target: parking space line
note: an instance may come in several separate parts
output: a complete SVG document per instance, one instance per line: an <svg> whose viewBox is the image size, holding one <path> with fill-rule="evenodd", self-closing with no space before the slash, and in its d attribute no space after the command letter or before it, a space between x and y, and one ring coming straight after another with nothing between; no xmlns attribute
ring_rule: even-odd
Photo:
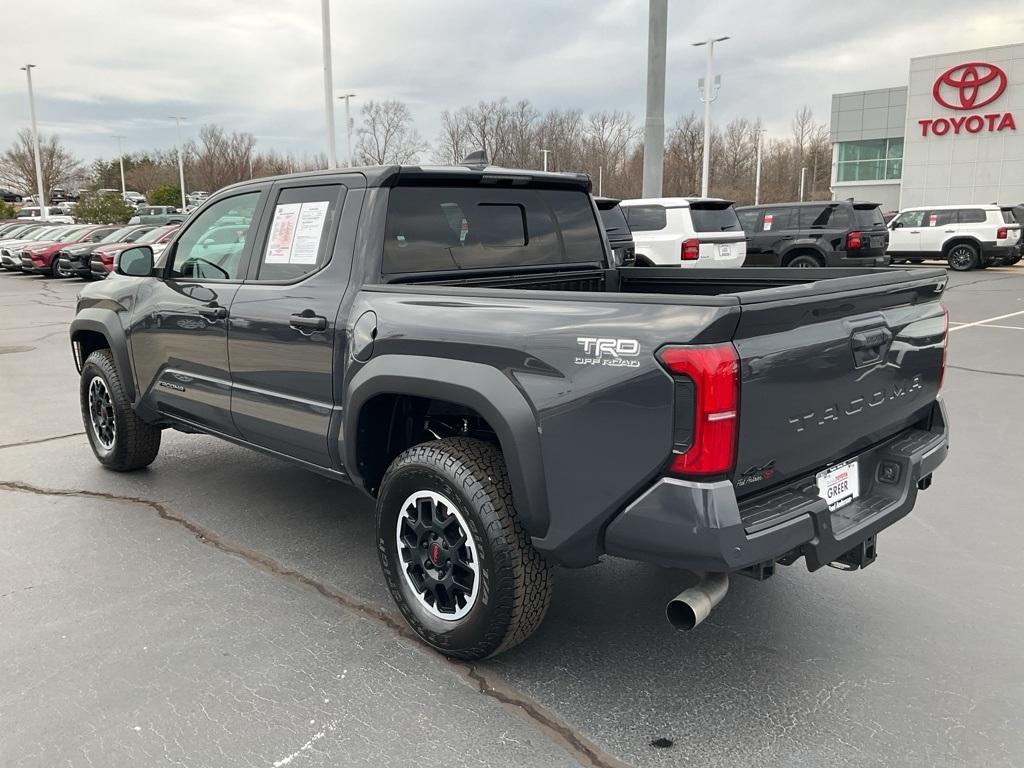
<svg viewBox="0 0 1024 768"><path fill-rule="evenodd" d="M1024 331L1024 326L1014 326L995 324L985 324L978 327L991 328L1004 329Z"/></svg>
<svg viewBox="0 0 1024 768"><path fill-rule="evenodd" d="M957 331L962 329L981 325L1004 319L1021 315L1024 315L1024 310L1019 311L994 317L970 323L968 323L949 329L949 332Z"/></svg>

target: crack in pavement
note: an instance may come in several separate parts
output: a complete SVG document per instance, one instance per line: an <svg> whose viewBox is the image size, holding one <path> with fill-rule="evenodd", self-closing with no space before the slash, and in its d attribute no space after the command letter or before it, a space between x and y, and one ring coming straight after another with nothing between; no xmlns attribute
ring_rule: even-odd
<svg viewBox="0 0 1024 768"><path fill-rule="evenodd" d="M983 374L1020 378L1024 378L1024 374L1019 373L995 371L991 370L974 368L970 367L954 365L948 364L947 368Z"/></svg>
<svg viewBox="0 0 1024 768"><path fill-rule="evenodd" d="M86 435L84 431L77 432L61 435L47 437L6 444L0 444L0 450L8 448L12 448L32 445L75 437Z"/></svg>
<svg viewBox="0 0 1024 768"><path fill-rule="evenodd" d="M577 761L590 768L626 768L626 764L606 753L557 715L505 682L472 664L449 659L423 643L400 617L360 598L347 594L315 580L261 552L223 538L219 534L176 513L162 503L143 498L90 490L45 488L18 481L0 480L0 490L48 496L86 498L142 505L156 512L161 519L182 526L199 541L220 551L243 559L251 565L285 580L309 588L326 598L364 617L382 624L404 638L414 641L420 649L439 660L480 693L498 702L508 710L539 729L573 756Z"/></svg>

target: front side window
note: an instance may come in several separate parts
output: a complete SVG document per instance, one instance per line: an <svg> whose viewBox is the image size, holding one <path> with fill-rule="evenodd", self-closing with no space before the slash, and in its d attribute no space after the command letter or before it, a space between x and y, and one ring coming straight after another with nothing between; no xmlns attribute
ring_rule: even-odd
<svg viewBox="0 0 1024 768"><path fill-rule="evenodd" d="M242 256L252 223L260 193L252 192L221 200L206 210L189 225L176 242L169 277L176 278L211 280L241 280L243 271ZM146 241L144 236L138 242Z"/></svg>
<svg viewBox="0 0 1024 768"><path fill-rule="evenodd" d="M632 232L653 231L664 229L667 225L666 211L664 207L659 205L637 205L625 207L626 217Z"/></svg>

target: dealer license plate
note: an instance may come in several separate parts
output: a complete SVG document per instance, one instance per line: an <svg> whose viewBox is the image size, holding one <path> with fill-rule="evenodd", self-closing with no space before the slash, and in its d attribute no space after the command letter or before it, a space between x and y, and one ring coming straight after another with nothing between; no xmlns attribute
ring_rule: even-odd
<svg viewBox="0 0 1024 768"><path fill-rule="evenodd" d="M719 245L717 258L723 260L731 258L731 247L728 245Z"/></svg>
<svg viewBox="0 0 1024 768"><path fill-rule="evenodd" d="M879 237L871 237L869 241L872 248L878 248L882 247L883 243L883 238Z"/></svg>
<svg viewBox="0 0 1024 768"><path fill-rule="evenodd" d="M817 473L816 478L820 496L827 502L829 510L833 511L851 502L859 496L859 481L858 466L856 461L850 461Z"/></svg>

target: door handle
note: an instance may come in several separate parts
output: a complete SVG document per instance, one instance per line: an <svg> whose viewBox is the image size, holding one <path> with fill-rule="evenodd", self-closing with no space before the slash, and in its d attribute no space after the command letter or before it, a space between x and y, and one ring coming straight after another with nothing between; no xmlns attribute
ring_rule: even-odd
<svg viewBox="0 0 1024 768"><path fill-rule="evenodd" d="M326 317L315 315L312 310L305 310L301 313L293 314L290 317L290 326L301 331L324 331L327 327L327 321Z"/></svg>
<svg viewBox="0 0 1024 768"><path fill-rule="evenodd" d="M944 233L948 233L951 234L957 232L954 230L945 230Z"/></svg>
<svg viewBox="0 0 1024 768"><path fill-rule="evenodd" d="M198 310L199 314L204 317L210 319L225 319L228 315L228 311L226 307L215 305L207 305L205 306L200 306Z"/></svg>

